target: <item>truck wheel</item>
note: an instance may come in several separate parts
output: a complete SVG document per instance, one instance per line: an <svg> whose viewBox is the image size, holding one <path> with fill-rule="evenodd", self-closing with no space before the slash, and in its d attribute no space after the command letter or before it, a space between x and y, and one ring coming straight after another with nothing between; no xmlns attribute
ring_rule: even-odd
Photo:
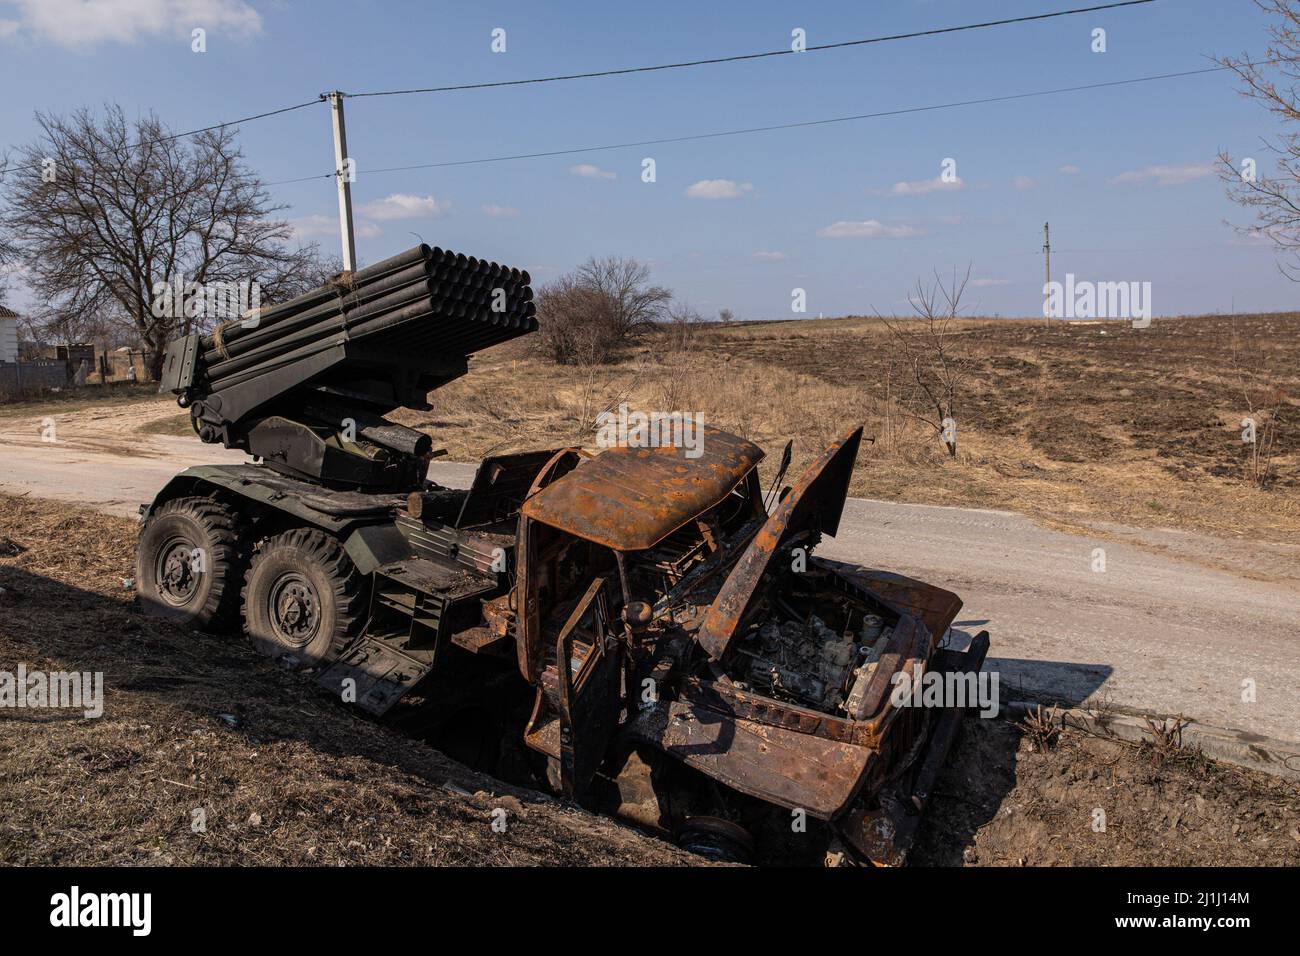
<svg viewBox="0 0 1300 956"><path fill-rule="evenodd" d="M742 827L728 820L716 817L699 815L686 818L677 830L677 844L689 852L717 861L752 865L754 858L754 844L752 836Z"/></svg>
<svg viewBox="0 0 1300 956"><path fill-rule="evenodd" d="M243 590L245 631L259 651L275 658L291 655L302 665L314 666L335 660L349 641L358 634L364 622L365 596L364 580L338 541L318 530L298 527L261 542L255 550Z"/></svg>
<svg viewBox="0 0 1300 956"><path fill-rule="evenodd" d="M137 548L137 589L146 613L213 631L229 625L239 616L239 587L247 562L248 529L242 517L231 508L209 497L193 497L170 500L159 507L142 527Z"/></svg>

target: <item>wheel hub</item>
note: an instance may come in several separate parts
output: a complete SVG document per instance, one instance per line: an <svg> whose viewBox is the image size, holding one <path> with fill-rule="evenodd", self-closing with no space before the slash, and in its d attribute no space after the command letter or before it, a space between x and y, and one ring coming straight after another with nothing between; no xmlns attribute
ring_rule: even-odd
<svg viewBox="0 0 1300 956"><path fill-rule="evenodd" d="M320 618L319 600L310 582L300 574L290 573L282 576L272 589L269 600L270 621L277 635L284 643L296 647L302 647L309 643L318 630Z"/></svg>
<svg viewBox="0 0 1300 956"><path fill-rule="evenodd" d="M155 566L155 576L160 596L170 605L179 607L185 605L193 598L201 576L194 568L192 558L193 546L191 542L180 538L170 540L159 550Z"/></svg>

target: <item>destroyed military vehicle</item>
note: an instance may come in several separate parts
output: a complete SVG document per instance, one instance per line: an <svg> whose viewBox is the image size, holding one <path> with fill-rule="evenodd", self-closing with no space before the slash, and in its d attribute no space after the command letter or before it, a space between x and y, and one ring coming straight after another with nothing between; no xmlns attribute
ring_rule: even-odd
<svg viewBox="0 0 1300 956"><path fill-rule="evenodd" d="M405 707L464 710L496 756L513 747L515 767L569 799L621 817L716 859L904 863L922 809L962 718L961 710L898 706L890 693L898 674L980 670L989 641L983 632L962 652L939 647L962 602L952 593L904 577L818 558L812 549L838 529L863 429L849 429L786 487L789 444L766 496L760 484L761 449L741 437L706 427L698 447L555 448L487 458L465 491L443 487L425 478L433 452L430 436L381 417L399 407L428 408L428 392L467 372L468 355L537 329L527 273L423 245L279 306L170 343L162 384L188 409L199 438L246 451L256 463L194 467L179 474L141 512L137 582L148 611L209 630L239 625L260 650L309 671L320 686L349 706L390 720Z"/></svg>

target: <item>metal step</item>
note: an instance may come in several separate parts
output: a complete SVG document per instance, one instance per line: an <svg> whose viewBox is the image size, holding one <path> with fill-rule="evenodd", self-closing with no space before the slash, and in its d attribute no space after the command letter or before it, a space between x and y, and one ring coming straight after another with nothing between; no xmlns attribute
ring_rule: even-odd
<svg viewBox="0 0 1300 956"><path fill-rule="evenodd" d="M527 746L534 750L559 760L560 754L560 721L558 715L552 713L543 718L535 729L526 734L524 739Z"/></svg>
<svg viewBox="0 0 1300 956"><path fill-rule="evenodd" d="M317 678L317 684L332 693L340 695L341 699L377 716L386 713L428 673L434 662L433 650L398 649L398 643L408 640L405 635L387 640L366 634L348 647L341 657Z"/></svg>
<svg viewBox="0 0 1300 956"><path fill-rule="evenodd" d="M508 634L499 634L486 627L473 627L452 634L450 638L452 643L465 650L478 655L499 657L508 655L513 647L513 637Z"/></svg>

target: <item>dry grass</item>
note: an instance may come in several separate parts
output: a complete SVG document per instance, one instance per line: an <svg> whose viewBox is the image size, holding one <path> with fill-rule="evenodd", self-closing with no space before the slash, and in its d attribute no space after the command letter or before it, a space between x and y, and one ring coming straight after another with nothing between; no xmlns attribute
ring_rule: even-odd
<svg viewBox="0 0 1300 956"><path fill-rule="evenodd" d="M665 351L646 341L617 364L595 371L559 366L532 356L522 341L478 357L469 376L432 395L433 412L398 412L399 420L431 432L453 459L471 460L493 451L590 441L593 413L625 399L635 408L702 412L707 421L750 438L771 452L793 437L796 470L852 425L864 422L870 443L863 445L852 494L908 502L1016 510L1069 529L1097 520L1285 542L1300 534L1300 315L1163 320L1144 330L1015 321L957 320L973 370L957 416L961 454L951 461L931 431L907 414L907 383L880 320L859 318L701 327L689 351ZM1249 456L1239 438L1243 391L1232 364L1232 342L1244 336L1261 350L1275 388L1286 396L1276 428L1275 481L1265 490L1246 478Z"/></svg>
<svg viewBox="0 0 1300 956"><path fill-rule="evenodd" d="M333 705L303 677L283 672L235 639L199 634L139 616L122 579L131 575L135 523L43 500L0 496L0 668L103 671L105 714L96 720L58 711L0 710L0 864L419 865L679 865L701 861L602 818L470 772L431 748ZM1300 859L1300 794L1292 784L1205 760L1151 759L1144 748L1065 731L1048 747L1026 748L1022 730L1008 721L968 719L923 820L916 862L935 864L1296 864ZM1088 825L1095 807L1107 808L1110 829L1100 837ZM489 823L495 808L507 810L507 832L494 833ZM207 816L202 833L192 829L196 809Z"/></svg>
<svg viewBox="0 0 1300 956"><path fill-rule="evenodd" d="M132 576L135 523L39 500L0 495L0 535L23 550L0 560L0 667L104 672L104 716L86 720L79 711L0 710L0 864L154 864L677 865L699 861L670 846L569 806L470 772L425 745L341 710L301 677L281 672L235 638L224 639L181 629L139 616L122 579ZM506 809L506 832L492 831L492 811ZM194 832L195 810L206 814L203 832Z"/></svg>
<svg viewBox="0 0 1300 956"><path fill-rule="evenodd" d="M21 414L28 417L33 417L43 414L56 414L78 409L135 401L154 399L158 398L158 386L152 383L111 383L107 389L97 385L76 389L69 387L56 392L48 391L36 398L24 399L6 399L0 395L0 412Z"/></svg>
<svg viewBox="0 0 1300 956"><path fill-rule="evenodd" d="M1023 512L1049 525L1106 537L1096 522L1200 532L1243 541L1293 542L1300 533L1300 314L1159 319L1148 329L1017 320L957 319L955 338L972 365L956 414L960 454L951 460L931 430L910 416L907 377L881 320L862 317L699 326L686 350L664 348L668 337L644 339L609 367L564 367L538 357L526 339L476 355L470 375L431 395L430 411L399 410L392 418L428 431L453 460L471 461L494 452L592 442L595 415L626 400L633 408L702 412L707 422L751 438L772 453L793 438L795 472L849 427L865 422L866 436L851 491L853 495L904 502L1001 509ZM1263 489L1250 480L1255 459L1240 440L1241 420L1276 402L1277 413L1267 415L1272 481ZM55 402L4 407L0 418L64 412L79 399L67 394ZM183 411L141 423L147 433L190 435ZM148 385L109 394L141 401L153 397ZM79 394L92 406L104 400L96 388ZM1240 356L1250 356L1246 375Z"/></svg>
<svg viewBox="0 0 1300 956"><path fill-rule="evenodd" d="M1059 720L1057 707L1053 705L1045 711L1041 704L1025 714L1018 725L1031 749L1038 751L1046 751L1052 748L1059 738L1062 729Z"/></svg>

